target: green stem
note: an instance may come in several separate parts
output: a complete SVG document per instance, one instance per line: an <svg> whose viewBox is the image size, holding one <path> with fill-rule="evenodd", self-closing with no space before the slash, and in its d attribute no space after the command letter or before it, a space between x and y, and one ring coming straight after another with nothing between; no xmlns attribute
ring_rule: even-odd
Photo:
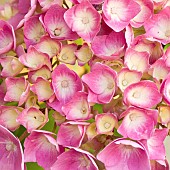
<svg viewBox="0 0 170 170"><path fill-rule="evenodd" d="M24 140L29 134L27 131L28 130L24 131L24 132L19 138L20 141Z"/></svg>

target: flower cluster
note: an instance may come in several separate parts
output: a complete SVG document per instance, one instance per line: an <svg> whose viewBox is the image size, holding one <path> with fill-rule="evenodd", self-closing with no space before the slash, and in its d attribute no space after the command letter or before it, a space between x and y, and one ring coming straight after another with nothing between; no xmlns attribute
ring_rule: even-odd
<svg viewBox="0 0 170 170"><path fill-rule="evenodd" d="M27 162L35 162L45 170L152 170L169 170L164 141L169 134L170 121L170 1L166 0L46 0L10 0L1 4L0 9L0 170L9 170L29 170Z"/></svg>

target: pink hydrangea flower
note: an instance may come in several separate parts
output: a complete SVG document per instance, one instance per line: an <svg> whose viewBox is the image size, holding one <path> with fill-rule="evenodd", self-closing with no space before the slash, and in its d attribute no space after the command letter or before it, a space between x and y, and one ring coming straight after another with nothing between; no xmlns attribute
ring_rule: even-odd
<svg viewBox="0 0 170 170"><path fill-rule="evenodd" d="M160 12L161 13L155 14L146 22L145 22L144 26L146 31L146 35L150 37L152 37L158 41L164 44L166 44L170 42L170 15L169 10L170 12L170 7L167 7Z"/></svg>
<svg viewBox="0 0 170 170"><path fill-rule="evenodd" d="M118 129L118 132L124 136L124 137L128 137L135 140L145 139L149 139L157 122L158 115L158 111L156 110L142 109L135 107L129 107L126 111L121 114L120 118L124 117L124 118L121 124Z"/></svg>
<svg viewBox="0 0 170 170"><path fill-rule="evenodd" d="M24 170L24 159L23 154L22 147L19 140L8 130L2 126L0 124L0 146L1 150L0 159L0 169L3 170Z"/></svg>
<svg viewBox="0 0 170 170"><path fill-rule="evenodd" d="M14 31L12 26L8 23L6 21L0 20L0 54L3 54L7 52L12 49L15 49L16 44L16 40Z"/></svg>
<svg viewBox="0 0 170 170"><path fill-rule="evenodd" d="M35 107L30 107L28 108L23 110L21 114L18 116L17 121L25 127L29 133L32 131L38 129L36 128L41 128L47 123L48 119L48 112L46 111L45 115L38 109Z"/></svg>
<svg viewBox="0 0 170 170"><path fill-rule="evenodd" d="M140 142L145 146L149 154L149 159L154 160L165 160L165 148L163 142L166 136L167 136L168 130L169 129L155 129L153 133L152 134L149 139L145 140L141 140Z"/></svg>
<svg viewBox="0 0 170 170"><path fill-rule="evenodd" d="M35 16L33 16L28 19L24 24L24 28L23 26L24 32L24 40L26 44L27 48L31 45L33 45L40 41L40 39L44 34L45 36L45 30L41 22L40 21L39 17L41 16L37 15Z"/></svg>
<svg viewBox="0 0 170 170"><path fill-rule="evenodd" d="M24 64L26 66L31 70L35 70L39 69L43 66L45 65L48 66L51 71L51 63L48 55L37 50L35 47L31 46L28 48L28 52L24 54L19 57L20 62Z"/></svg>
<svg viewBox="0 0 170 170"><path fill-rule="evenodd" d="M115 126L117 126L117 121L118 123L116 116L114 114L110 113L102 113L104 114L99 114L95 116L96 123L96 127L98 134L111 134L112 136L112 132Z"/></svg>
<svg viewBox="0 0 170 170"><path fill-rule="evenodd" d="M73 122L68 122L61 124L61 125L58 132L57 137L57 143L63 146L68 147L80 147L81 143L82 145L83 138L84 138L87 127L88 124L89 126L89 123L85 122L75 122L71 121Z"/></svg>
<svg viewBox="0 0 170 170"><path fill-rule="evenodd" d="M54 91L55 94L57 98L60 102L65 103L69 101L75 94L77 91L81 91L82 89L82 84L81 80L75 72L70 70L66 65L62 64L59 64L54 70L52 74L52 84Z"/></svg>
<svg viewBox="0 0 170 170"><path fill-rule="evenodd" d="M88 1L84 1L79 4L74 6L66 11L64 15L64 18L66 22L71 29L73 31L74 31L80 36L87 42L91 42L95 36L96 36L100 29L100 22L101 18L100 15Z"/></svg>
<svg viewBox="0 0 170 170"><path fill-rule="evenodd" d="M147 80L145 80L132 84L125 89L124 94L124 101L126 105L131 105L143 108L150 108L156 105L161 102L162 98L162 96L158 90L158 89L155 83L151 81Z"/></svg>
<svg viewBox="0 0 170 170"><path fill-rule="evenodd" d="M58 60L63 63L74 65L76 61L76 57L74 53L77 49L77 44L72 43L72 44L63 45L60 53L58 56Z"/></svg>
<svg viewBox="0 0 170 170"><path fill-rule="evenodd" d="M87 74L83 75L82 79L84 83L86 83L88 87L88 102L97 103L109 103L111 100L115 92L116 85L115 80L116 76L116 72L106 65L99 63L95 63L92 67L91 72Z"/></svg>
<svg viewBox="0 0 170 170"><path fill-rule="evenodd" d="M140 144L136 142L128 140L123 139L119 139L112 142L108 145L97 155L97 159L104 163L105 166L107 170L119 170L123 169L132 170L136 170L136 168L139 170L150 170L150 164L148 158L148 156L144 147Z"/></svg>
<svg viewBox="0 0 170 170"><path fill-rule="evenodd" d="M87 99L88 94L84 92L77 92L71 100L62 107L62 110L68 120L87 120L91 117L90 112L90 107L88 102Z"/></svg>
<svg viewBox="0 0 170 170"><path fill-rule="evenodd" d="M42 8L43 12L44 11L48 10L51 6L57 4L61 6L62 6L63 2L63 0L49 0L51 1L47 0L38 0L39 3Z"/></svg>
<svg viewBox="0 0 170 170"><path fill-rule="evenodd" d="M140 6L136 1L132 0L122 0L116 1L110 0L106 0L103 5L103 18L107 25L113 29L114 31L119 32L125 28L130 22L130 20L134 18L140 11Z"/></svg>
<svg viewBox="0 0 170 170"><path fill-rule="evenodd" d="M31 87L31 91L32 91L38 96L38 100L40 101L44 101L50 99L54 93L52 87L51 88L51 83L47 80L46 80L41 77L37 78L37 79L34 85L32 86Z"/></svg>
<svg viewBox="0 0 170 170"><path fill-rule="evenodd" d="M24 143L24 161L27 162L36 162L46 170L49 170L53 164L54 164L57 159L58 156L63 152L63 148L57 144L56 140L53 137L54 134L50 132L41 130L34 130L36 131L32 131L32 132L26 139Z"/></svg>
<svg viewBox="0 0 170 170"><path fill-rule="evenodd" d="M43 66L39 69L31 71L28 72L28 79L30 83L35 83L38 77L41 77L47 80L51 78L51 72L48 66L46 65Z"/></svg>
<svg viewBox="0 0 170 170"><path fill-rule="evenodd" d="M21 72L24 67L22 63L18 60L18 58L11 56L8 56L0 58L0 62L3 68L2 72L1 73L2 76L5 77L11 77L15 76Z"/></svg>
<svg viewBox="0 0 170 170"><path fill-rule="evenodd" d="M164 99L166 103L170 104L170 96L169 92L170 88L170 74L168 74L168 75L164 80L161 85L161 89L160 90L163 95L163 99Z"/></svg>
<svg viewBox="0 0 170 170"><path fill-rule="evenodd" d="M45 27L50 36L53 38L61 40L66 40L71 39L69 40L77 39L78 37L78 35L74 32L71 31L71 30L66 23L63 17L64 14L66 10L62 7L58 5L52 5L48 10L45 15L43 21Z"/></svg>
<svg viewBox="0 0 170 170"><path fill-rule="evenodd" d="M153 14L153 4L152 0L136 0L136 2L140 5L141 11L132 19L130 23L133 27L138 28L142 26L143 26L143 25Z"/></svg>
<svg viewBox="0 0 170 170"><path fill-rule="evenodd" d="M125 89L130 85L134 83L136 83L140 81L142 77L142 73L135 70L130 70L127 68L122 68L120 72L118 73L117 78L117 85L121 90L123 93Z"/></svg>
<svg viewBox="0 0 170 170"><path fill-rule="evenodd" d="M29 94L30 90L30 86L28 82L24 77L16 78L17 77L13 78L12 77L10 78L6 78L6 84L7 90L6 94L4 98L4 101L10 101L8 102L15 101L19 102L18 106L19 105L22 105L26 100Z"/></svg>
<svg viewBox="0 0 170 170"><path fill-rule="evenodd" d="M92 42L92 49L95 55L100 58L105 59L111 60L116 59L117 59L123 56L125 52L126 43L125 36L123 32L116 32L112 31L109 35L102 35L96 36Z"/></svg>
<svg viewBox="0 0 170 170"><path fill-rule="evenodd" d="M23 108L12 106L0 106L0 124L8 129L12 131L15 131L18 127L19 129L20 123L19 124L16 120L20 113L21 113L22 109Z"/></svg>
<svg viewBox="0 0 170 170"><path fill-rule="evenodd" d="M150 65L149 64L149 53L147 52L139 52L133 49L130 48L126 50L124 62L125 66L127 66L130 70L134 70L139 71L143 73L148 71Z"/></svg>
<svg viewBox="0 0 170 170"><path fill-rule="evenodd" d="M82 66L89 62L92 58L93 57L93 53L91 49L88 45L89 44L85 43L81 46L81 48L75 51L74 54L76 55L78 64L81 66Z"/></svg>
<svg viewBox="0 0 170 170"><path fill-rule="evenodd" d="M58 55L61 50L61 42L58 41L49 37L50 36L43 36L37 44L33 46L37 49L37 50L43 53L48 54L49 58L51 58Z"/></svg>
<svg viewBox="0 0 170 170"><path fill-rule="evenodd" d="M73 148L75 149L70 149L70 150L65 152L60 155L59 155L57 160L53 165L51 169L52 170L59 170L76 169L78 168L80 170L98 170L98 168L94 160L94 157L89 153L80 149Z"/></svg>

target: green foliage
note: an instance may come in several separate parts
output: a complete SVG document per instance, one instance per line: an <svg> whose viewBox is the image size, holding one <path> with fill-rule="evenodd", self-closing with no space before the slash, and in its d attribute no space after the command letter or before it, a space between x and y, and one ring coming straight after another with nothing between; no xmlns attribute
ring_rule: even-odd
<svg viewBox="0 0 170 170"><path fill-rule="evenodd" d="M45 170L41 167L37 165L39 164L33 162L28 162L27 164L26 162L27 170Z"/></svg>

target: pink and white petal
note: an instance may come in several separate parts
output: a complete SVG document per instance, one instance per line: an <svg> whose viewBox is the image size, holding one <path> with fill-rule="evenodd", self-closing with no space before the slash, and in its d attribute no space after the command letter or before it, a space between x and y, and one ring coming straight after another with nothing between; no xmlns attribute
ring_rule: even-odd
<svg viewBox="0 0 170 170"><path fill-rule="evenodd" d="M63 16L66 10L62 7L58 5L52 5L46 13L44 17L44 22L45 28L46 28L48 33L49 33L51 37L59 40L63 40L67 39L74 40L78 38L78 35L74 32L72 32L70 28L69 28L64 20Z"/></svg>
<svg viewBox="0 0 170 170"><path fill-rule="evenodd" d="M51 71L52 68L51 63L49 58L48 55L41 52L37 51L35 47L31 46L30 46L27 53L20 56L19 58L20 62L24 64L25 66L29 67L30 70L35 70L39 69L44 65L48 66Z"/></svg>
<svg viewBox="0 0 170 170"><path fill-rule="evenodd" d="M138 72L134 70L129 70L128 68L124 68L118 73L117 80L117 85L121 90L122 92L130 85L134 83L136 83L140 81L142 77L142 73L140 72Z"/></svg>
<svg viewBox="0 0 170 170"><path fill-rule="evenodd" d="M22 147L19 140L8 130L4 127L0 125L0 142L1 140L0 147L1 152L0 159L0 169L4 170L8 169L13 170L24 170L24 159Z"/></svg>
<svg viewBox="0 0 170 170"><path fill-rule="evenodd" d="M128 0L114 1L108 0L104 2L103 9L103 18L107 25L113 29L114 31L119 32L123 30L129 23L131 19L135 17L140 11L141 10L139 4L136 2L132 0Z"/></svg>
<svg viewBox="0 0 170 170"><path fill-rule="evenodd" d="M134 50L130 48L126 51L125 57L125 61L124 62L127 67L131 70L134 70L139 71L143 73L143 72L147 72L149 68L150 64L149 66L149 53L147 52L139 52Z"/></svg>
<svg viewBox="0 0 170 170"><path fill-rule="evenodd" d="M4 101L19 101L22 94L25 90L25 83L26 81L24 77L20 77L22 78L6 78L5 82L6 82L7 91L5 97L4 96Z"/></svg>
<svg viewBox="0 0 170 170"><path fill-rule="evenodd" d="M39 102L40 101L48 100L54 93L53 90L49 81L44 79L41 77L40 77L38 78L37 79L34 85L32 86L31 87L31 91L32 91L36 94L37 94Z"/></svg>
<svg viewBox="0 0 170 170"><path fill-rule="evenodd" d="M74 53L77 49L77 45L73 43L74 44L71 44L63 45L60 53L58 56L59 61L63 63L74 65L76 61L76 57Z"/></svg>
<svg viewBox="0 0 170 170"><path fill-rule="evenodd" d="M168 74L170 70L170 68L166 66L166 64L164 60L164 59L161 58L159 59L152 65L151 66L149 70L149 74L153 76L152 77L156 79L157 81L164 80Z"/></svg>
<svg viewBox="0 0 170 170"><path fill-rule="evenodd" d="M12 26L8 23L6 21L0 20L0 54L3 54L7 52L12 49L15 49L16 44L16 40L14 31Z"/></svg>
<svg viewBox="0 0 170 170"><path fill-rule="evenodd" d="M153 2L150 0L137 0L136 2L140 5L141 9L141 11L132 19L130 23L133 27L138 28L142 26L143 26L144 22L148 20L153 14Z"/></svg>
<svg viewBox="0 0 170 170"><path fill-rule="evenodd" d="M153 118L149 115L147 115L145 110L143 109L136 108L134 107L130 107L122 114L125 114L126 115L123 120L121 124L118 129L118 132L125 137L131 138L131 139L135 140L148 139L151 135L152 132L154 128L155 123Z"/></svg>
<svg viewBox="0 0 170 170"><path fill-rule="evenodd" d="M58 100L63 102L64 103L68 101L68 100L72 98L77 91L81 91L82 89L82 84L81 80L76 73L68 68L63 64L61 64L55 68L52 74L52 85L55 93Z"/></svg>
<svg viewBox="0 0 170 170"><path fill-rule="evenodd" d="M57 5L62 6L63 2L63 0L49 0L51 1L47 0L38 0L39 3L42 8L43 11L47 11L52 5L59 4Z"/></svg>
<svg viewBox="0 0 170 170"><path fill-rule="evenodd" d="M164 59L167 67L170 67L170 47L168 48L167 49L164 55L163 54L163 59Z"/></svg>
<svg viewBox="0 0 170 170"><path fill-rule="evenodd" d="M108 145L97 155L97 159L104 163L106 169L111 170L125 169L136 170L136 168L137 166L139 170L144 170L142 169L150 170L150 166L147 154L145 150L142 145L133 141L123 139L119 139L112 142ZM109 157L107 156L110 155Z"/></svg>
<svg viewBox="0 0 170 170"><path fill-rule="evenodd" d="M38 15L34 16L33 16L28 19L24 24L24 34L25 40L24 38L27 48L31 45L33 45L40 41L40 39L44 34L45 36L45 30L42 24L39 19L39 16Z"/></svg>
<svg viewBox="0 0 170 170"><path fill-rule="evenodd" d="M170 16L169 12L170 8L169 6L165 8L159 13L154 15L146 22L145 21L144 27L146 31L146 35L150 37L152 37L158 41L164 44L164 45L170 42L170 29L169 31L170 23Z"/></svg>
<svg viewBox="0 0 170 170"><path fill-rule="evenodd" d="M11 56L8 56L0 58L0 62L3 68L1 72L1 75L4 77L11 77L15 76L21 72L24 66L23 65L18 59L18 58Z"/></svg>
<svg viewBox="0 0 170 170"><path fill-rule="evenodd" d="M65 20L68 25L71 29L73 31L77 32L77 34L81 37L87 42L91 42L95 36L96 36L100 29L100 23L101 17L100 15L91 4L87 1L84 1L77 5L76 5L65 12L64 17Z"/></svg>
<svg viewBox="0 0 170 170"><path fill-rule="evenodd" d="M85 43L81 46L81 48L75 51L74 54L76 55L77 59L79 65L82 66L88 62L90 61L93 56L93 53L91 49L88 45L89 44Z"/></svg>
<svg viewBox="0 0 170 170"><path fill-rule="evenodd" d="M105 59L110 59L110 60L119 58L123 56L125 51L124 46L125 48L126 43L125 36L123 32L121 32L117 33L113 31L108 35L104 35L96 36L92 42L92 49L95 55L96 55L100 58Z"/></svg>
<svg viewBox="0 0 170 170"><path fill-rule="evenodd" d="M86 126L84 125L75 124L65 123L67 124L62 124L59 129L57 136L57 143L63 146L68 147L79 147L81 144L85 134L86 128Z"/></svg>
<svg viewBox="0 0 170 170"><path fill-rule="evenodd" d="M98 134L110 134L110 132L112 132L114 128L117 124L117 118L111 113L102 113L104 114L99 114L95 116L96 126Z"/></svg>
<svg viewBox="0 0 170 170"><path fill-rule="evenodd" d="M163 95L163 99L167 102L166 103L170 104L170 93L169 95L170 87L170 78L169 73L168 75L164 81L163 81L161 85L161 89L160 90Z"/></svg>
<svg viewBox="0 0 170 170"><path fill-rule="evenodd" d="M28 79L30 82L31 83L35 83L38 77L41 77L48 80L49 79L51 78L51 72L49 68L50 67L48 67L45 65L40 68L41 69L30 71L28 73Z"/></svg>
<svg viewBox="0 0 170 170"><path fill-rule="evenodd" d="M98 168L96 164L93 159L86 154L76 149L77 150L73 149L69 149L71 150L65 152L60 155L59 155L57 160L52 167L51 170L57 170L64 169L62 170L71 169L77 169L77 168L81 170L98 170Z"/></svg>
<svg viewBox="0 0 170 170"><path fill-rule="evenodd" d="M10 106L0 106L0 124L8 129L12 131L14 131L21 125L17 122L16 121L16 120L18 116L21 112L22 111L21 108L14 107Z"/></svg>
<svg viewBox="0 0 170 170"><path fill-rule="evenodd" d="M43 53L49 54L47 55L51 58L58 55L61 50L61 42L58 41L49 37L50 36L45 36L40 39L40 42L37 43L34 47L39 51Z"/></svg>
<svg viewBox="0 0 170 170"><path fill-rule="evenodd" d="M87 93L83 92L77 92L71 100L62 107L62 110L68 120L86 120L90 118L90 107L87 101Z"/></svg>
<svg viewBox="0 0 170 170"><path fill-rule="evenodd" d="M137 83L132 84L125 89L124 94L124 101L126 105L131 105L144 108L150 108L156 105L161 102L162 98L162 95L160 94L156 85L154 82L148 80L144 80Z"/></svg>
<svg viewBox="0 0 170 170"><path fill-rule="evenodd" d="M34 107L29 107L31 108L24 109L20 115L18 116L17 121L21 124L26 128L27 128L27 131L30 132L38 128L42 127L47 123L48 119L48 115L47 115L48 113L45 114L45 115L38 109Z"/></svg>
<svg viewBox="0 0 170 170"><path fill-rule="evenodd" d="M156 129L152 134L150 138L145 142L144 140L140 141L140 142L144 144L144 145L147 149L149 154L149 159L154 160L165 160L165 148L163 142L168 133L168 129Z"/></svg>

